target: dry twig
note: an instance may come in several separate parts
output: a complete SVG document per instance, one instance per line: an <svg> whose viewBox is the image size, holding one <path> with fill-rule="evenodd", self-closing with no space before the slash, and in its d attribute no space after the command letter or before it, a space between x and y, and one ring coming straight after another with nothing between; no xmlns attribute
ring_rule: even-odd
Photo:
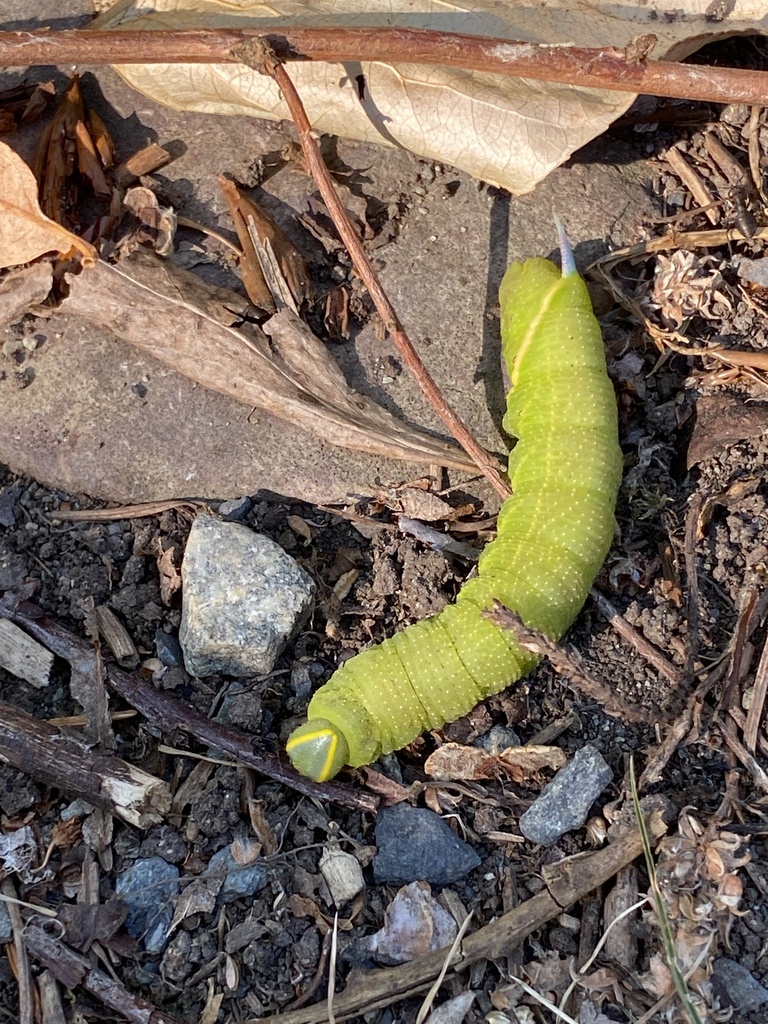
<svg viewBox="0 0 768 1024"><path fill-rule="evenodd" d="M262 40L281 61L318 61L338 63L368 61L433 64L584 87L718 103L744 103L763 107L767 90L765 72L642 59L622 48L553 46L466 34L419 29L396 29L385 27L341 28L303 28L290 24L273 24L267 34L259 29L232 29L143 31L138 45L136 31L114 30L107 31L87 30L0 32L0 66L23 66L39 64L246 63L241 48Z"/></svg>
<svg viewBox="0 0 768 1024"><path fill-rule="evenodd" d="M275 755L254 751L252 737L213 721L153 686L138 676L110 666L107 670L107 683L162 731L169 732L179 729L193 736L201 742L229 754L247 766L308 796L340 804L360 811L373 812L378 802L372 796L340 783L315 783L299 774ZM41 610L28 602L19 602L17 595L6 593L0 600L0 615L13 621L82 673L90 671L94 656L90 646L46 616Z"/></svg>
<svg viewBox="0 0 768 1024"><path fill-rule="evenodd" d="M249 66L273 78L278 85L291 113L307 166L318 188L336 228L349 253L356 270L366 287L386 328L402 357L424 394L452 434L501 496L509 497L509 486L502 476L496 459L484 450L472 436L461 419L448 404L414 347L381 283L361 240L340 198L316 141L302 101L289 75L270 47L261 40L255 39L240 48L241 59Z"/></svg>
<svg viewBox="0 0 768 1024"><path fill-rule="evenodd" d="M525 649L547 659L558 674L566 676L568 684L583 695L599 704L607 714L626 721L648 725L656 721L657 715L629 705L618 697L606 683L592 675L586 668L580 655L574 650L565 648L538 631L528 628L517 615L498 601L494 601L493 610L484 613L494 624L511 632L518 643Z"/></svg>
<svg viewBox="0 0 768 1024"><path fill-rule="evenodd" d="M608 620L615 631L628 642L659 672L677 686L681 683L682 673L666 657L633 627L627 621L618 611L607 598L596 589L592 588L589 593L599 609Z"/></svg>

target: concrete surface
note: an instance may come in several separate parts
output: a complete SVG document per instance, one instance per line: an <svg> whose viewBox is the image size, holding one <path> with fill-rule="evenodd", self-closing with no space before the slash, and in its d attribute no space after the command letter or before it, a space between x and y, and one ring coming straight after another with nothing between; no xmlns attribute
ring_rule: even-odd
<svg viewBox="0 0 768 1024"><path fill-rule="evenodd" d="M266 415L250 416L247 408L198 386L81 322L60 317L26 326L44 340L29 362L35 376L22 390L7 359L0 362L0 461L47 484L120 502L187 496L228 498L265 489L314 501L326 501L418 475L427 468L380 460L328 446ZM438 168L401 151L339 142L339 156L363 175L365 192L384 201L412 202L401 219L399 237L375 251L376 261L402 319L445 394L483 442L499 451L504 447L497 429L503 400L503 383L498 361L498 321L491 315L503 270L512 258L550 254L556 244L552 213L562 215L582 261L597 252L606 240L630 238L634 224L649 210L643 163L631 163L624 151L595 143L587 156L555 172L532 196L512 198L448 168ZM87 98L108 123L123 157L150 140L174 144L182 155L160 173L161 180L181 201L180 211L194 219L229 229L214 175L224 173L248 184L259 155L278 151L291 137L291 126L170 111L135 93L109 68L96 68L83 84ZM407 373L393 370L394 347L368 326L350 343L333 349L353 385L413 422L444 433ZM319 245L296 220L314 189L297 170L285 169L265 183L271 210L310 257L320 254ZM3 0L2 27L75 27L87 21L88 0L40 0L31 19L27 0ZM39 125L5 140L29 157ZM12 68L0 75L0 89L30 76ZM203 264L195 270L222 284L221 268ZM34 78L51 78L51 68L33 70ZM20 333L8 328L0 337L2 342Z"/></svg>

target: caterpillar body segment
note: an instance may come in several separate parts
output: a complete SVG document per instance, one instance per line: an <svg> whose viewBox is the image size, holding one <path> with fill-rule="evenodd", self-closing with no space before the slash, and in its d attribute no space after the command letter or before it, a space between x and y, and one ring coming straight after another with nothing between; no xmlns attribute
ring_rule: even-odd
<svg viewBox="0 0 768 1024"><path fill-rule="evenodd" d="M407 744L427 729L439 728L528 672L538 660L482 615L497 599L515 611L525 623L557 640L576 618L610 547L614 528L614 511L622 470L615 397L607 372L601 333L583 281L572 269L563 275L548 259L533 259L510 266L500 288L502 348L512 385L504 421L505 430L518 439L508 462L513 493L499 512L497 537L481 553L477 575L462 587L454 604L350 659L314 695L308 707L308 722L292 734L286 747L296 769L320 781L331 777L344 762L357 767Z"/></svg>

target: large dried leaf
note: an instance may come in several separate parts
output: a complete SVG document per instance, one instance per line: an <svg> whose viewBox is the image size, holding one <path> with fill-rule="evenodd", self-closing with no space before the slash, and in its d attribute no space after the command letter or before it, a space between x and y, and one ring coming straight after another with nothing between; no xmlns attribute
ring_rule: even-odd
<svg viewBox="0 0 768 1024"><path fill-rule="evenodd" d="M41 210L37 199L38 187L32 171L17 154L4 143L0 143L0 269L27 263L48 252L66 253L74 248L82 255L84 264L93 264L98 255L91 246L44 215Z"/></svg>
<svg viewBox="0 0 768 1024"><path fill-rule="evenodd" d="M193 276L143 252L115 267L101 261L80 276L68 275L69 294L62 304L64 311L86 318L154 356L178 372L210 388L289 421L333 444L377 455L471 469L467 456L459 449L406 424L350 387L328 350L290 310L284 310L267 322L272 344L260 333L248 336L216 320L204 310L200 298L207 286Z"/></svg>
<svg viewBox="0 0 768 1024"><path fill-rule="evenodd" d="M349 62L345 64L294 63L289 68L316 130L363 140L401 146L423 156L452 164L477 177L521 194L532 190L548 173L602 131L631 105L634 95L542 83L434 66ZM633 0L618 0L611 4L576 4L568 0L523 5L516 0L457 0L449 5L439 0L276 0L269 4L248 0L120 0L96 21L94 27L137 29L261 26L268 32L275 22L299 25L380 26L440 29L525 41L590 46L624 46L640 34L653 33L659 40L652 57L680 59L715 38L737 33L764 32L765 0L731 0L721 18L710 0L662 0L646 5ZM151 97L177 109L284 119L290 115L273 81L241 65L163 65L118 67L129 83ZM363 73L366 91L360 99L355 79Z"/></svg>

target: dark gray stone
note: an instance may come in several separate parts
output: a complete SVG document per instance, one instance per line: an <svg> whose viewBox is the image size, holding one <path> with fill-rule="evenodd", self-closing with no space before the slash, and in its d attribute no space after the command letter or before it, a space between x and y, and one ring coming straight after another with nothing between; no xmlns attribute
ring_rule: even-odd
<svg viewBox="0 0 768 1024"><path fill-rule="evenodd" d="M429 809L414 808L406 803L380 810L375 832L378 851L373 861L374 877L377 883L406 884L415 881L425 881L437 885L447 885L460 880L481 863L480 858L468 844L457 837L441 817Z"/></svg>
<svg viewBox="0 0 768 1024"><path fill-rule="evenodd" d="M613 778L612 771L595 747L586 746L577 752L568 764L560 770L535 802L521 817L519 827L525 837L534 842L547 846L554 844L565 833L581 826L585 821L593 803Z"/></svg>
<svg viewBox="0 0 768 1024"><path fill-rule="evenodd" d="M208 866L208 873L214 875L225 875L224 881L219 893L220 899L224 902L229 902L239 897L246 897L251 896L266 886L268 877L267 870L263 863L259 862L243 865L237 862L232 853L231 846L227 846L213 855Z"/></svg>
<svg viewBox="0 0 768 1024"><path fill-rule="evenodd" d="M168 939L168 931L173 915L172 900L179 892L179 869L159 857L152 857L147 859L138 860L119 876L116 883L116 892L128 907L128 916L125 923L126 930L134 938L142 940L147 953L156 954L161 953Z"/></svg>
<svg viewBox="0 0 768 1024"><path fill-rule="evenodd" d="M180 639L187 671L201 677L221 673L239 677L270 672L285 645L306 620L312 608L315 586L310 576L274 541L240 524L220 521L210 516L199 516L192 525L182 564L183 606Z"/></svg>
<svg viewBox="0 0 768 1024"><path fill-rule="evenodd" d="M157 629L154 637L157 656L164 666L169 667L176 667L183 666L183 653L178 638L174 635L167 632L161 629Z"/></svg>
<svg viewBox="0 0 768 1024"><path fill-rule="evenodd" d="M0 900L0 945L11 942L13 938L13 929L9 912L6 903Z"/></svg>
<svg viewBox="0 0 768 1024"><path fill-rule="evenodd" d="M230 521L242 522L247 516L252 506L252 502L251 497L245 497L237 498L224 501L219 505L218 510L219 515L225 520Z"/></svg>
<svg viewBox="0 0 768 1024"><path fill-rule="evenodd" d="M743 1013L753 1013L768 1003L768 990L756 980L750 972L742 964L724 957L720 957L715 961L712 979L712 984L722 1006L731 1007Z"/></svg>

